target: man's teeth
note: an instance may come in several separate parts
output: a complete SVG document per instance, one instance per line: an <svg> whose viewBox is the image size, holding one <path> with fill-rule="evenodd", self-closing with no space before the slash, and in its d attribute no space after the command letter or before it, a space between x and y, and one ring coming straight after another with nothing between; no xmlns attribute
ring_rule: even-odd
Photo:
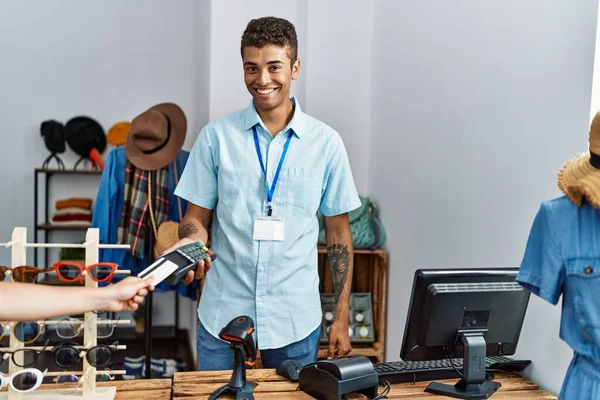
<svg viewBox="0 0 600 400"><path fill-rule="evenodd" d="M271 93L276 89L264 89L266 90L257 89L258 93L264 95L266 95Z"/></svg>

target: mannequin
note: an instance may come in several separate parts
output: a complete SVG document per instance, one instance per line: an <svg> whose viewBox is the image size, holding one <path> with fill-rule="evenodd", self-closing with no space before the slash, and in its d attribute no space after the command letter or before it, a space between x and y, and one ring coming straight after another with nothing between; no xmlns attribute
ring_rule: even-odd
<svg viewBox="0 0 600 400"><path fill-rule="evenodd" d="M598 112L592 122L589 137L589 153L580 155L565 164L559 173L558 184L564 196L544 202L537 212L529 236L517 280L535 295L555 305L562 295L562 311L560 336L575 352L562 386L560 399L600 398L600 116Z"/></svg>

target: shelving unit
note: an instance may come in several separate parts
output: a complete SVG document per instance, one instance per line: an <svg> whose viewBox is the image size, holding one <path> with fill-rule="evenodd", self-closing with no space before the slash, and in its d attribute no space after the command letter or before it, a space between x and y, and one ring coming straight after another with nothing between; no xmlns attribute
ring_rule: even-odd
<svg viewBox="0 0 600 400"><path fill-rule="evenodd" d="M179 316L180 301L179 294L175 294L175 322L173 326L159 327L152 326L152 312L153 292L146 297L146 310L144 318L144 333L140 334L136 333L133 327L123 327L116 329L114 335L117 339L128 343L128 348L132 351L148 355L148 359L152 357L153 349L152 340L159 339L162 347L156 352L160 358L174 357L181 358L191 369L194 364L192 354L192 350L189 345L189 331L180 329ZM103 171L88 169L50 169L36 168L34 178L34 242L40 241L40 231L43 235L42 241L49 242L50 232L57 231L81 231L82 235L91 227L87 225L54 225L50 223L50 206L49 202L51 183L51 179L54 175L77 176L97 176L98 182ZM42 266L47 266L51 265L48 248L44 248L43 264L38 259L38 249L36 246L33 250L33 265ZM45 284L56 284L64 286L66 284L50 278ZM40 199L40 183L43 179L44 198ZM150 361L146 361L147 372L146 378L150 378ZM40 217L40 201L43 200L43 213ZM152 230L148 225L148 235L153 235ZM147 245L152 249L152 241L148 240ZM141 340L144 347L137 346ZM78 197L74 193L72 197ZM160 351L163 347L166 351ZM156 193L154 187L152 192Z"/></svg>
<svg viewBox="0 0 600 400"><path fill-rule="evenodd" d="M54 231L85 231L90 227L87 225L78 225L60 226L52 225L49 221L49 206L50 184L51 177L55 175L96 176L100 177L102 172L98 170L50 169L36 168L34 176L34 243L40 241L40 232L43 232L43 241L47 243L49 236L49 232ZM40 219L39 210L39 186L40 177L44 177L44 210L43 219ZM44 265L49 265L49 255L48 249L44 249ZM34 265L38 265L38 248L34 248L33 261Z"/></svg>
<svg viewBox="0 0 600 400"><path fill-rule="evenodd" d="M351 355L362 355L370 358L375 362L383 362L385 357L386 337L386 330L387 322L386 317L388 277L388 259L386 250L372 250L354 249L354 255L352 293L371 293L375 341L371 344L353 343ZM333 283L328 261L326 247L319 246L318 250L320 285L320 293L333 293ZM327 350L327 344L321 344L318 357L320 359L326 358Z"/></svg>

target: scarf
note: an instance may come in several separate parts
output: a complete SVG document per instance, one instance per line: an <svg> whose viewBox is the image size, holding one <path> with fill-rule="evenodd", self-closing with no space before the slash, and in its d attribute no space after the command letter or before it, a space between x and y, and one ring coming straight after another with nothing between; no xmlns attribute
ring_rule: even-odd
<svg viewBox="0 0 600 400"><path fill-rule="evenodd" d="M167 219L169 206L169 186L166 168L154 171L147 171L138 169L128 161L126 168L125 187L125 199L121 219L118 230L118 243L130 244L132 255L142 259L147 251L145 243L148 223L152 222L156 236L156 227ZM149 204L148 198L152 200L152 204ZM153 180L156 182L153 188L153 184ZM148 220L153 217L153 221Z"/></svg>

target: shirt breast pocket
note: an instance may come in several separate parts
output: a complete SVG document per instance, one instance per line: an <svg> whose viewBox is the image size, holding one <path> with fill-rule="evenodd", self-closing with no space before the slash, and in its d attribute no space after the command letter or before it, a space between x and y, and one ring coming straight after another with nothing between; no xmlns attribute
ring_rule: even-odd
<svg viewBox="0 0 600 400"><path fill-rule="evenodd" d="M321 187L322 183L318 175L318 170L311 168L288 168L288 181L286 197L286 203L300 209L309 211L311 213L316 213L320 202Z"/></svg>
<svg viewBox="0 0 600 400"><path fill-rule="evenodd" d="M600 343L600 257L598 258L581 258L567 261L566 266L567 281L566 286L567 291L566 295L573 303L574 313L579 327L584 329L598 343Z"/></svg>

